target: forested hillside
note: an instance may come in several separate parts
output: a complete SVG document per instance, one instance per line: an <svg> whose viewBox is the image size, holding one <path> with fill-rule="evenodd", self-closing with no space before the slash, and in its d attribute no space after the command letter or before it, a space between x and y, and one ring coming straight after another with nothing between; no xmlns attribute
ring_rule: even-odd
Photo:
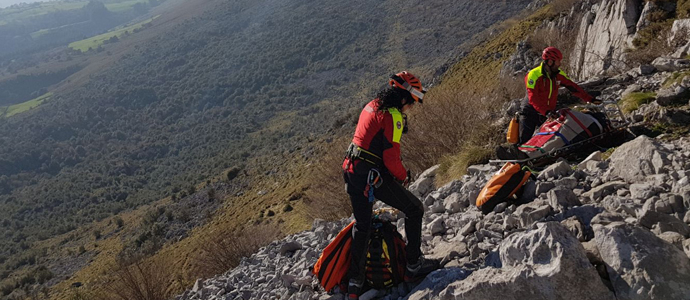
<svg viewBox="0 0 690 300"><path fill-rule="evenodd" d="M311 158L310 142L318 138L329 138L343 132L341 128L386 81L388 75L403 69L409 69L428 81L445 69L444 65L461 54L463 43L493 24L523 10L529 1L392 1L376 2L239 0L219 3L206 14L175 26L171 31L136 46L112 67L92 76L86 84L70 92L55 95L51 101L29 112L0 120L0 223L3 231L0 243L0 260L6 271L34 262L40 251L31 250L33 242L73 230L81 225L187 190L231 167L239 167L258 179L285 171L284 160L296 157Z"/></svg>

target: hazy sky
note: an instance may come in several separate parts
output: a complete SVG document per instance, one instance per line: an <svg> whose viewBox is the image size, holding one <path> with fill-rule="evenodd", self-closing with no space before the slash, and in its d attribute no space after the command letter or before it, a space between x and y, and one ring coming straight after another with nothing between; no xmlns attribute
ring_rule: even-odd
<svg viewBox="0 0 690 300"><path fill-rule="evenodd" d="M2 8L15 4L21 3L23 2L28 3L44 1L46 0L0 0L0 8Z"/></svg>

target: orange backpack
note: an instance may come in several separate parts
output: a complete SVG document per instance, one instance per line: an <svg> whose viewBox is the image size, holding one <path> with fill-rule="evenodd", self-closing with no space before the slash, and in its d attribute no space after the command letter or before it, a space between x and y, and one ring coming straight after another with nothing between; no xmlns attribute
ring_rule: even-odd
<svg viewBox="0 0 690 300"><path fill-rule="evenodd" d="M476 200L476 206L481 209L484 214L488 213L492 211L496 205L506 201L510 197L514 195L525 183L531 175L531 171L522 170L520 164L508 162L489 180L479 194Z"/></svg>
<svg viewBox="0 0 690 300"><path fill-rule="evenodd" d="M349 269L351 257L350 254L350 249L352 241L352 231L355 221L353 221L341 231L334 239L324 250L314 266L312 271L317 277L326 291L330 291L336 286L340 284L344 279Z"/></svg>

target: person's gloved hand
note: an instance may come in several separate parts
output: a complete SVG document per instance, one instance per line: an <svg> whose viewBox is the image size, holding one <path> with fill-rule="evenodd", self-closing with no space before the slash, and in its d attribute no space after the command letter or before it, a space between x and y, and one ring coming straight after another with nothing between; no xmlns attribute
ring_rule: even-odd
<svg viewBox="0 0 690 300"><path fill-rule="evenodd" d="M401 184L406 188L408 187L410 183L412 178L411 175L411 171L409 170L407 170L407 175L406 177Z"/></svg>
<svg viewBox="0 0 690 300"><path fill-rule="evenodd" d="M601 100L597 98L594 98L589 102L595 105L599 105L603 103L602 102Z"/></svg>
<svg viewBox="0 0 690 300"><path fill-rule="evenodd" d="M554 111L547 111L546 115L547 119L555 119L559 117L559 115Z"/></svg>

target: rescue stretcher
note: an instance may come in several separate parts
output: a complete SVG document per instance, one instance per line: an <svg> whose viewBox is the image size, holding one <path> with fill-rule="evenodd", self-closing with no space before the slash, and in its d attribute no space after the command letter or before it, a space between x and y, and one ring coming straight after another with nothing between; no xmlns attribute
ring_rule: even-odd
<svg viewBox="0 0 690 300"><path fill-rule="evenodd" d="M592 145L602 148L604 147L595 145L600 142L609 142L613 139L628 134L635 135L628 129L632 123L631 120L624 115L620 107L616 101L605 101L598 105L590 104L575 107L571 110L583 112L590 115L597 115L606 119L600 121L602 130L598 133L570 143L566 141L565 145L555 148L546 150L542 149L538 152L534 151L530 153L530 157L518 159L502 159L490 160L488 164L497 165L502 165L508 162L516 163L525 166L537 167L548 163L560 157L566 156ZM540 128L540 132L535 134L532 139L536 139L539 134L544 134L543 130L552 124L557 125L556 122L564 123L558 119L548 119ZM529 146L519 144L516 148L524 152ZM565 115L569 109L563 109L558 112ZM558 132L546 132L557 136ZM577 123L582 126L580 122Z"/></svg>

